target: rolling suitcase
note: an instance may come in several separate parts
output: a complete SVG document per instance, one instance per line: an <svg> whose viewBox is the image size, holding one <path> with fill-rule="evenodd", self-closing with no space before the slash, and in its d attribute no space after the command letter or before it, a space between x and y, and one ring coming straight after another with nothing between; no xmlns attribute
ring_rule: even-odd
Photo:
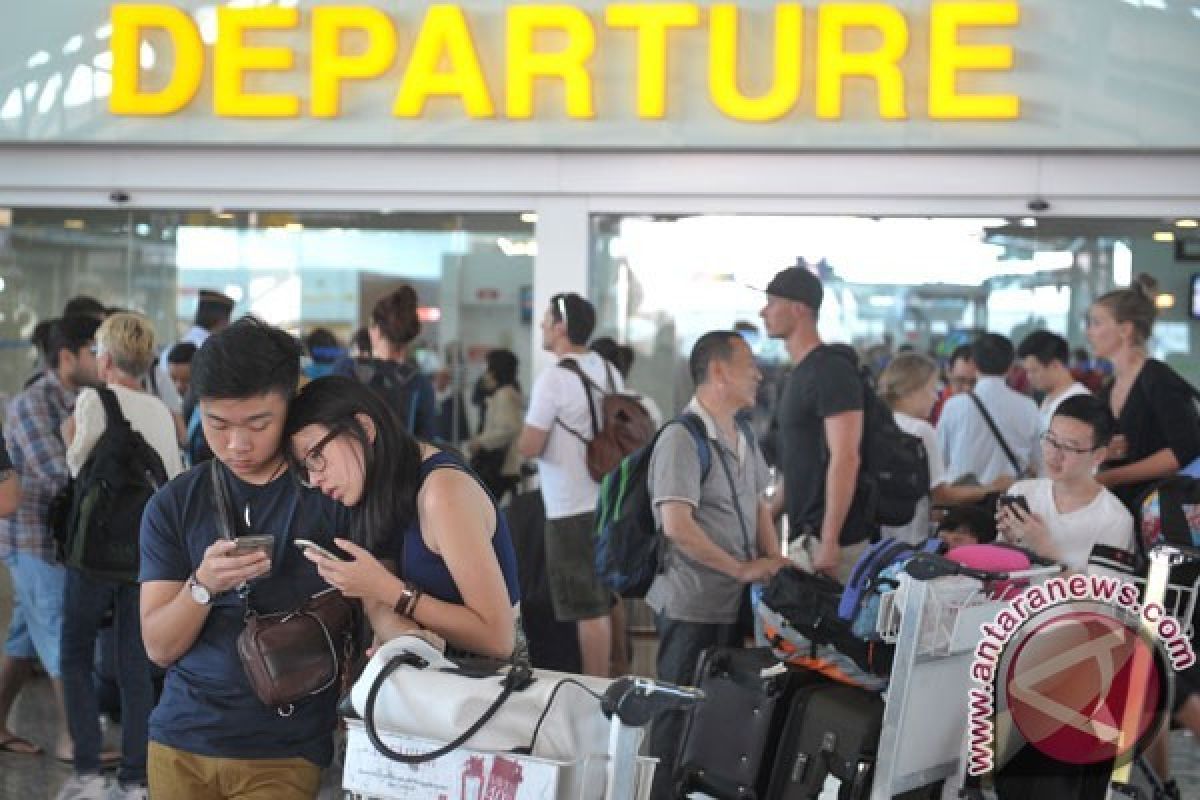
<svg viewBox="0 0 1200 800"><path fill-rule="evenodd" d="M790 694L800 685L823 680L819 675L787 669L774 657L769 648L744 649L717 647L705 651L697 666L695 685L705 692L705 700L693 710L686 723L677 760L676 781L679 796L692 789L721 800L745 800L762 796Z"/></svg>
<svg viewBox="0 0 1200 800"><path fill-rule="evenodd" d="M780 739L766 796L770 800L808 800L818 798L829 774L842 782L838 800L865 800L869 793L883 718L884 702L879 694L855 687L832 683L803 687L792 698Z"/></svg>

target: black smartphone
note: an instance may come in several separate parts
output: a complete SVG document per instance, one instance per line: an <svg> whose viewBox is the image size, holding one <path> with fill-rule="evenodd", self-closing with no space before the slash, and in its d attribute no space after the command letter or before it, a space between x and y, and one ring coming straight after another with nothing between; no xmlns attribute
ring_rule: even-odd
<svg viewBox="0 0 1200 800"><path fill-rule="evenodd" d="M1018 495L1001 495L997 501L999 506L1009 507L1016 506L1022 509L1025 515L1029 515L1031 511L1028 501L1024 496Z"/></svg>

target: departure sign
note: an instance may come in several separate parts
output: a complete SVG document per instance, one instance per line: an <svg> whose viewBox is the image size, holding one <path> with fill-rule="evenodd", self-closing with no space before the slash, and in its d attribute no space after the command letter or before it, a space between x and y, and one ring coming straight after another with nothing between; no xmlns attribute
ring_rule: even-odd
<svg viewBox="0 0 1200 800"><path fill-rule="evenodd" d="M499 7L485 25L459 4L401 5L391 12L369 5L318 5L306 10L294 7L217 8L215 32L207 43L194 17L168 4L116 4L111 9L112 86L108 111L117 116L152 117L204 110L217 118L337 118L347 114L347 95L361 84L387 82L390 106L354 109L358 115L421 120L435 103L469 120L603 119L609 112L646 121L668 119L695 96L676 84L670 63L685 56L707 65L706 75L685 77L707 82L707 101L720 116L734 121L764 123L798 113L805 85L813 86L812 112L818 120L845 120L847 91L873 91L875 120L1018 120L1021 100L1016 93L967 91L965 78L991 73L990 89L1014 69L1014 47L1005 37L1021 21L1018 2L933 2L919 18L891 4L876 2L783 3L752 9L731 3L615 3L587 9L567 4L520 3ZM596 99L600 81L632 79L630 108L598 110ZM747 14L770 14L771 35L760 41L744 34ZM151 41L160 56L151 68L143 64L143 46ZM921 81L921 109L910 98L912 80ZM806 81L805 64L813 64L814 76ZM632 64L613 65L614 59L627 57ZM746 80L753 67L761 80ZM211 92L201 91L210 75Z"/></svg>

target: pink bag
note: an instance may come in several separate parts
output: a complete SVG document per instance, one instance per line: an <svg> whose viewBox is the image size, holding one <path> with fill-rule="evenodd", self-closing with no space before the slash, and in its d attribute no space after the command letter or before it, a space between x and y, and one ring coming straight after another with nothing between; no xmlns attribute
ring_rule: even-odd
<svg viewBox="0 0 1200 800"><path fill-rule="evenodd" d="M956 547L946 553L946 558L970 568L988 572L1007 573L1031 569L1031 561L1027 553L1017 548L995 544L975 544ZM1027 584L1026 580L996 582L992 587L992 598L1004 600L1017 595Z"/></svg>

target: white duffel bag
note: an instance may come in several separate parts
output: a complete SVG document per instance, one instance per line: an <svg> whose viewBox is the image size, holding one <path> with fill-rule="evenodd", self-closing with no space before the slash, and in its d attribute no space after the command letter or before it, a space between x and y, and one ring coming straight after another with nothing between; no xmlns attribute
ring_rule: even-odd
<svg viewBox="0 0 1200 800"><path fill-rule="evenodd" d="M478 751L515 751L557 761L575 761L607 752L610 722L603 712L599 698L611 684L610 680L510 666L480 671L448 659L423 639L404 635L382 645L371 659L351 691L353 709L363 718L368 737L383 756L407 763L423 763L463 746ZM378 737L377 729L447 743L442 748L422 754L406 754L391 752Z"/></svg>

